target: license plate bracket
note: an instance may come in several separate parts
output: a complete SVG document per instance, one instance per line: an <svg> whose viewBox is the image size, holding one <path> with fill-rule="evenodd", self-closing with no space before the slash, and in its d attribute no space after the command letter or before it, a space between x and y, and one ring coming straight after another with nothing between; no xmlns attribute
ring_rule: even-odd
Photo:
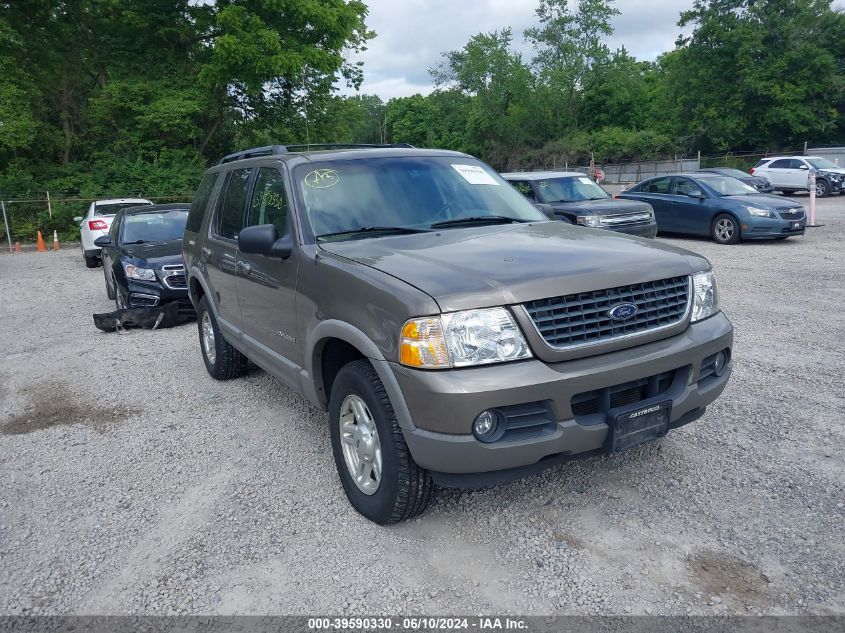
<svg viewBox="0 0 845 633"><path fill-rule="evenodd" d="M617 411L609 415L610 429L609 433L608 450L612 452L619 452L657 439L667 434L669 429L669 421L671 417L671 401L664 401L621 412Z"/></svg>

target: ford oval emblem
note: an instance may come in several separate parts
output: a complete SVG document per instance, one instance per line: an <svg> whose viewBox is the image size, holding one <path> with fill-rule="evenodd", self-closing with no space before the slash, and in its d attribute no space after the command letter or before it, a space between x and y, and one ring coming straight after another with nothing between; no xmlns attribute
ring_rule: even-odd
<svg viewBox="0 0 845 633"><path fill-rule="evenodd" d="M623 303L615 306L608 311L608 315L613 319L622 321L627 320L633 317L637 314L638 310L637 306L631 303Z"/></svg>

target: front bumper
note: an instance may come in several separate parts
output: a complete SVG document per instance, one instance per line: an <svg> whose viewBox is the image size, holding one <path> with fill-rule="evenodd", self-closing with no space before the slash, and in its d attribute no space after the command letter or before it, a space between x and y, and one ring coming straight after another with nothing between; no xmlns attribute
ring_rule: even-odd
<svg viewBox="0 0 845 633"><path fill-rule="evenodd" d="M795 220L789 220L777 218L761 218L755 217L749 222L742 222L741 232L743 239L770 239L788 236L799 236L804 234L807 221L806 214L805 217Z"/></svg>
<svg viewBox="0 0 845 633"><path fill-rule="evenodd" d="M715 400L726 386L731 370L730 362L722 375L701 378L702 361L722 350L731 349L733 339L732 326L723 313L710 318L689 326L684 332L670 338L611 353L553 364L535 360L484 367L446 371L423 371L390 364L416 428L404 430L406 442L416 462L438 476L446 473L463 474L509 471L521 477L520 469L558 458L604 450L609 427L602 414L580 415L573 413L572 400L573 396L675 371L672 386L659 397L672 402L670 429L700 417L706 406ZM484 409L547 401L557 425L550 432L537 437L489 443L479 442L471 433L472 420ZM630 402L632 409L643 403Z"/></svg>
<svg viewBox="0 0 845 633"><path fill-rule="evenodd" d="M124 304L131 308L151 308L160 306L173 301L178 302L180 317L189 318L197 316L189 298L187 289L173 289L167 288L157 281L141 281L127 279L125 287L118 286L118 291L121 292Z"/></svg>

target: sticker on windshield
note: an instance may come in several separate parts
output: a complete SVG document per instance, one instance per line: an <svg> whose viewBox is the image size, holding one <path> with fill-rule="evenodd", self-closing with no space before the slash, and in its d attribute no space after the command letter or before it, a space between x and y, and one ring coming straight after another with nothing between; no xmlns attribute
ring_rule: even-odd
<svg viewBox="0 0 845 633"><path fill-rule="evenodd" d="M333 169L317 169L307 173L303 180L304 184L309 187L319 189L323 189L331 187L335 185L339 182L339 175L337 171Z"/></svg>
<svg viewBox="0 0 845 633"><path fill-rule="evenodd" d="M482 167L475 165L452 164L451 166L468 182L475 185L499 185L492 175L485 171Z"/></svg>
<svg viewBox="0 0 845 633"><path fill-rule="evenodd" d="M586 177L579 177L579 181L584 184L592 184L593 182L592 180Z"/></svg>

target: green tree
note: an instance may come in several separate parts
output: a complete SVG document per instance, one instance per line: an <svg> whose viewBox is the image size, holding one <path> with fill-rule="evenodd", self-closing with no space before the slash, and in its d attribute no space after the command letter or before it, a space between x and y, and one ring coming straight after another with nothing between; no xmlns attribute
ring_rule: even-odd
<svg viewBox="0 0 845 633"><path fill-rule="evenodd" d="M579 0L576 11L571 11L567 0L540 0L536 13L540 25L526 29L524 34L535 50L535 56L532 63L538 74L545 97L544 101L550 104L548 115L552 117L558 133L578 126L580 90L583 86L585 75L595 65L603 62L609 57L609 50L602 39L613 33L609 20L620 12L613 5L613 0Z"/></svg>
<svg viewBox="0 0 845 633"><path fill-rule="evenodd" d="M845 16L832 8L830 0L697 0L692 9L682 14L678 25L694 27L690 35L679 40L676 50L660 59L667 72L667 89L674 106L675 135L688 137L705 149L794 145L806 140L827 142L839 124L843 92L842 41L845 36Z"/></svg>

